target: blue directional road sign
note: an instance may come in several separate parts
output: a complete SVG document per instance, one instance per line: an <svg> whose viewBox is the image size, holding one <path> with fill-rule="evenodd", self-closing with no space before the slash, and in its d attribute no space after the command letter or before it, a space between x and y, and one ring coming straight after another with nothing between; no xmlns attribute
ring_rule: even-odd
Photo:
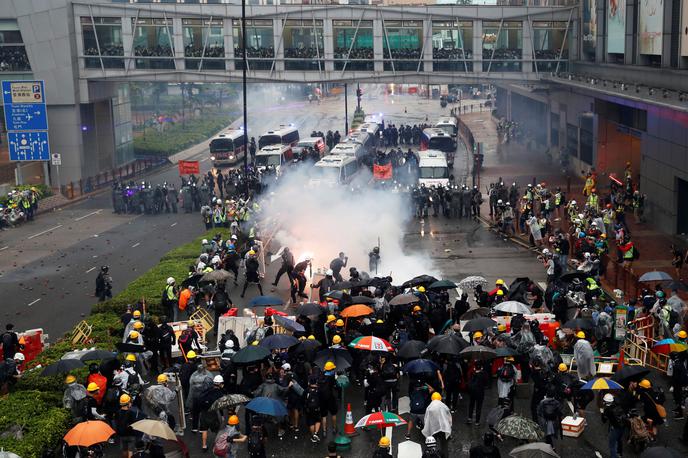
<svg viewBox="0 0 688 458"><path fill-rule="evenodd" d="M42 161L50 159L50 150L47 132L8 132L9 155L11 161Z"/></svg>
<svg viewBox="0 0 688 458"><path fill-rule="evenodd" d="M8 132L10 131L48 130L47 118L46 114L45 105L37 104L4 104L5 119Z"/></svg>

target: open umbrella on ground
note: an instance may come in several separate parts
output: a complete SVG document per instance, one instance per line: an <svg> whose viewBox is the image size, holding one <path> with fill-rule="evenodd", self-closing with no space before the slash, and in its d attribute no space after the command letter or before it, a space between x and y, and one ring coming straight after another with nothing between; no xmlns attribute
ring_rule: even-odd
<svg viewBox="0 0 688 458"><path fill-rule="evenodd" d="M420 358L426 350L426 345L424 342L416 340L409 340L399 349L397 353L397 357L404 359L410 360Z"/></svg>
<svg viewBox="0 0 688 458"><path fill-rule="evenodd" d="M593 390L622 390L625 388L618 383L608 378L600 377L591 380L584 384L580 389Z"/></svg>
<svg viewBox="0 0 688 458"><path fill-rule="evenodd" d="M527 444L514 448L509 454L510 457L515 458L559 458L559 455L554 450L551 445L543 442L535 442L533 443Z"/></svg>
<svg viewBox="0 0 688 458"><path fill-rule="evenodd" d="M591 319L578 318L567 321L561 328L574 330L579 329L586 330L590 330L594 329L594 324Z"/></svg>
<svg viewBox="0 0 688 458"><path fill-rule="evenodd" d="M435 290L444 290L453 289L457 288L457 284L451 281L447 280L440 280L433 283L428 286L428 289Z"/></svg>
<svg viewBox="0 0 688 458"><path fill-rule="evenodd" d="M485 286L488 284L487 280L481 276L468 276L462 280L458 283L458 287L465 291L467 290L474 289L477 285Z"/></svg>
<svg viewBox="0 0 688 458"><path fill-rule="evenodd" d="M248 307L271 306L280 306L284 304L281 298L274 296L257 296L252 299L248 304Z"/></svg>
<svg viewBox="0 0 688 458"><path fill-rule="evenodd" d="M198 287L199 283L204 275L205 274L196 273L187 278L183 280L181 284L181 288L186 288L190 286Z"/></svg>
<svg viewBox="0 0 688 458"><path fill-rule="evenodd" d="M436 372L440 368L434 361L426 359L416 359L405 364L402 369L404 373L413 374L431 374Z"/></svg>
<svg viewBox="0 0 688 458"><path fill-rule="evenodd" d="M482 361L486 361L491 360L496 358L496 353L494 349L480 345L473 345L461 350L460 355L465 358L475 361L479 360Z"/></svg>
<svg viewBox="0 0 688 458"><path fill-rule="evenodd" d="M87 361L104 360L111 359L116 357L116 353L105 350L100 349L96 349L87 352L82 355L79 359L82 361Z"/></svg>
<svg viewBox="0 0 688 458"><path fill-rule="evenodd" d="M490 309L486 307L478 307L469 310L460 316L459 319L461 321L469 321L478 318L486 317L490 314Z"/></svg>
<svg viewBox="0 0 688 458"><path fill-rule="evenodd" d="M390 343L384 339L378 337L372 336L362 336L353 340L348 346L355 349L369 351L374 351L389 352L395 350Z"/></svg>
<svg viewBox="0 0 688 458"><path fill-rule="evenodd" d="M494 310L506 313L517 314L530 315L533 313L531 309L527 305L517 301L505 301L495 306Z"/></svg>
<svg viewBox="0 0 688 458"><path fill-rule="evenodd" d="M674 339L669 338L663 339L655 343L652 347L652 352L659 354L668 354L674 352L682 352L688 350L688 346L680 342L676 342Z"/></svg>
<svg viewBox="0 0 688 458"><path fill-rule="evenodd" d="M625 365L610 378L614 381L621 384L625 384L631 381L639 381L643 378L650 373L650 370L640 365Z"/></svg>
<svg viewBox="0 0 688 458"><path fill-rule="evenodd" d="M403 288L408 288L420 286L427 286L437 281L435 277L428 275L419 275L405 282L400 286Z"/></svg>
<svg viewBox="0 0 688 458"><path fill-rule="evenodd" d="M237 405L249 402L250 398L242 394L228 394L221 397L214 401L210 408L210 410L214 411L223 409L233 407Z"/></svg>
<svg viewBox="0 0 688 458"><path fill-rule="evenodd" d="M115 432L106 422L97 420L92 421L85 421L77 424L64 436L64 440L68 445L72 446L89 447L96 444L108 441L108 440Z"/></svg>
<svg viewBox="0 0 688 458"><path fill-rule="evenodd" d="M452 355L458 355L463 349L468 347L470 344L457 334L443 334L432 337L427 344L427 349L432 352L439 354Z"/></svg>
<svg viewBox="0 0 688 458"><path fill-rule="evenodd" d="M420 301L418 297L413 294L401 294L396 296L389 301L390 306L402 305L406 305L416 303Z"/></svg>
<svg viewBox="0 0 688 458"><path fill-rule="evenodd" d="M256 363L265 359L270 355L270 351L266 348L262 346L250 345L243 348L233 355L231 359L235 364L243 364L247 365Z"/></svg>
<svg viewBox="0 0 688 458"><path fill-rule="evenodd" d="M177 439L176 435L166 422L158 420L147 419L141 420L131 424L131 429L141 432L150 436L172 441L176 441Z"/></svg>
<svg viewBox="0 0 688 458"><path fill-rule="evenodd" d="M656 447L650 447L645 450L640 456L640 458L680 458L685 456L673 449L667 447L659 446Z"/></svg>
<svg viewBox="0 0 688 458"><path fill-rule="evenodd" d="M283 402L272 398L264 397L256 397L249 402L246 406L246 409L254 412L260 414L275 417L282 417L287 416L288 413L286 407Z"/></svg>
<svg viewBox="0 0 688 458"><path fill-rule="evenodd" d="M259 346L264 347L270 350L277 349L288 348L295 345L299 343L298 339L293 336L285 334L274 334L267 337L260 341Z"/></svg>
<svg viewBox="0 0 688 458"><path fill-rule="evenodd" d="M319 341L315 340L306 339L301 341L295 346L291 350L294 355L304 354L307 361L312 361L316 353L322 345Z"/></svg>
<svg viewBox="0 0 688 458"><path fill-rule="evenodd" d="M313 363L323 370L327 362L330 361L334 363L338 371L341 371L351 367L353 359L350 353L344 349L333 349L327 348L316 353Z"/></svg>
<svg viewBox="0 0 688 458"><path fill-rule="evenodd" d="M201 281L210 282L222 282L228 280L231 276L230 272L223 269L219 269L206 273L202 276Z"/></svg>
<svg viewBox="0 0 688 458"><path fill-rule="evenodd" d="M348 307L344 309L341 313L341 317L346 318L352 318L370 315L374 313L374 310L366 305L360 304L356 304Z"/></svg>
<svg viewBox="0 0 688 458"><path fill-rule="evenodd" d="M650 271L642 274L638 280L640 282L649 282L670 281L674 279L668 273L661 271Z"/></svg>
<svg viewBox="0 0 688 458"><path fill-rule="evenodd" d="M42 376L49 376L67 373L75 369L79 368L84 367L84 363L78 359L61 359L56 362L49 365L45 367L41 373Z"/></svg>
<svg viewBox="0 0 688 458"><path fill-rule="evenodd" d="M589 274L581 271L574 271L562 275L559 279L562 282L569 283L573 281L574 279L578 279L580 282L585 281L585 279L589 277Z"/></svg>
<svg viewBox="0 0 688 458"><path fill-rule="evenodd" d="M364 416L356 422L355 428L370 427L374 427L378 429L383 429L389 427L401 426L407 423L405 420L398 415L392 412L383 411L381 412L375 412Z"/></svg>
<svg viewBox="0 0 688 458"><path fill-rule="evenodd" d="M532 441L538 441L543 439L544 435L539 425L530 419L514 414L504 418L497 424L495 428L499 434L506 436L512 437L516 439Z"/></svg>
<svg viewBox="0 0 688 458"><path fill-rule="evenodd" d="M274 315L274 319L277 324L281 326L285 329L292 332L304 332L305 330L304 326L297 322L289 318L277 315Z"/></svg>
<svg viewBox="0 0 688 458"><path fill-rule="evenodd" d="M513 356L517 355L517 352L513 349L509 347L500 347L495 349L495 353L496 357L500 358L501 357Z"/></svg>
<svg viewBox="0 0 688 458"><path fill-rule="evenodd" d="M498 323L492 319L483 317L484 318L478 318L468 321L463 327L462 331L467 332L483 331L492 327L496 327Z"/></svg>
<svg viewBox="0 0 688 458"><path fill-rule="evenodd" d="M375 299L365 296L355 296L351 297L351 303L354 304L374 305L376 303Z"/></svg>
<svg viewBox="0 0 688 458"><path fill-rule="evenodd" d="M325 309L317 303L302 303L297 307L296 314L298 317L299 315L312 316L319 315L324 312Z"/></svg>

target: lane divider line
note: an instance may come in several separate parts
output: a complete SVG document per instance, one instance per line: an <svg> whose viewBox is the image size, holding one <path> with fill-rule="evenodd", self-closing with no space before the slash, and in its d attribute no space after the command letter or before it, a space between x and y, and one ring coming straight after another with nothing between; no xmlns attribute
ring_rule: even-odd
<svg viewBox="0 0 688 458"><path fill-rule="evenodd" d="M74 221L80 221L88 217L98 214L102 212L102 208L101 210L97 210L82 216L74 219Z"/></svg>
<svg viewBox="0 0 688 458"><path fill-rule="evenodd" d="M28 306L31 306L36 303L40 301L42 299L40 298L37 299L28 304Z"/></svg>
<svg viewBox="0 0 688 458"><path fill-rule="evenodd" d="M177 225L179 223L175 222L169 227L173 227Z"/></svg>
<svg viewBox="0 0 688 458"><path fill-rule="evenodd" d="M132 245L132 248L135 248L140 245L140 242L135 243L137 244Z"/></svg>
<svg viewBox="0 0 688 458"><path fill-rule="evenodd" d="M95 269L97 268L95 266L91 268L86 271L85 272L85 273L89 273Z"/></svg>
<svg viewBox="0 0 688 458"><path fill-rule="evenodd" d="M27 239L30 240L34 238L52 231L59 228L63 226L62 224L56 226L38 233L28 237Z"/></svg>

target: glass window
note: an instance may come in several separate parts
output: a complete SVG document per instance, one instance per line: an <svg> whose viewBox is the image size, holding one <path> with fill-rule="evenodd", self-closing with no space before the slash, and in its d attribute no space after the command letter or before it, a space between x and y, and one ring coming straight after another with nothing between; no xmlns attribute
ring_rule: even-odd
<svg viewBox="0 0 688 458"><path fill-rule="evenodd" d="M383 33L383 56L385 60L393 59L393 66L391 61L386 61L384 67L386 71L392 70L411 71L417 71L421 56L423 44L422 31L422 21L385 21L383 25L385 29ZM419 69L423 70L422 62Z"/></svg>
<svg viewBox="0 0 688 458"><path fill-rule="evenodd" d="M433 49L433 70L440 71L473 71L473 66L472 60L473 56L473 38L472 40L473 29L471 21L433 21L432 43Z"/></svg>
<svg viewBox="0 0 688 458"><path fill-rule="evenodd" d="M141 69L174 69L172 36L173 34L173 28L172 19L165 19L148 18L144 19L131 19L134 26L134 55L140 58L136 58L136 68Z"/></svg>
<svg viewBox="0 0 688 458"><path fill-rule="evenodd" d="M261 20L255 19L246 21L246 29L247 51L246 55L248 62L248 67L255 70L264 69L271 69L275 54L274 49L274 37L272 20ZM241 20L233 20L234 54L237 69L241 69L243 65L241 60L243 56L243 51L241 29Z"/></svg>
<svg viewBox="0 0 688 458"><path fill-rule="evenodd" d="M319 70L324 69L322 60L324 53L323 26L322 20L286 20L284 25L283 38L284 47L285 67L286 70Z"/></svg>
<svg viewBox="0 0 688 458"><path fill-rule="evenodd" d="M0 20L0 72L30 71L31 69L18 25L15 20Z"/></svg>
<svg viewBox="0 0 688 458"><path fill-rule="evenodd" d="M568 60L568 42L570 34L566 33L567 22L549 22L535 21L533 24L533 29L535 56L536 61L533 65L537 64L537 71L547 71L552 72L557 70L557 62L561 54L562 61ZM559 71L563 70L560 62L559 67Z"/></svg>
<svg viewBox="0 0 688 458"><path fill-rule="evenodd" d="M224 60L225 54L224 45L223 20L195 19L182 19L185 62L185 68L194 70L211 69L216 69L225 70L225 65Z"/></svg>
<svg viewBox="0 0 688 458"><path fill-rule="evenodd" d="M124 55L122 40L122 35L121 18L99 17L81 17L81 22L84 45L84 55L89 56L98 56L100 51L100 58L85 58L85 64L87 68L101 68L101 58L104 68L124 68L124 60L120 57Z"/></svg>
<svg viewBox="0 0 688 458"><path fill-rule="evenodd" d="M521 72L522 47L523 39L522 26L522 22L518 21L504 21L501 26L499 21L483 21L483 71L500 72L516 71Z"/></svg>
<svg viewBox="0 0 688 458"><path fill-rule="evenodd" d="M335 69L340 70L344 69L354 71L374 71L373 21L360 21L336 20L333 23ZM346 62L347 56L348 56L350 61Z"/></svg>

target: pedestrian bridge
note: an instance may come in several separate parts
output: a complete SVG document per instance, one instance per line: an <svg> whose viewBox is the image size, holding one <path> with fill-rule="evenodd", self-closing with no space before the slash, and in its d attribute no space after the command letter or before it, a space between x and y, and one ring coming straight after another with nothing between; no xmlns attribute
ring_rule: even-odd
<svg viewBox="0 0 688 458"><path fill-rule="evenodd" d="M577 59L578 2L567 0L541 1L549 6L530 5L534 0L516 0L507 5L438 5L416 6L310 5L246 6L246 73L249 82L346 82L442 84L467 83L490 80L538 80L541 73L567 71L570 59ZM243 60L241 6L234 4L147 3L125 3L100 0L80 1L72 2L80 80L85 81L235 82L243 79Z"/></svg>

